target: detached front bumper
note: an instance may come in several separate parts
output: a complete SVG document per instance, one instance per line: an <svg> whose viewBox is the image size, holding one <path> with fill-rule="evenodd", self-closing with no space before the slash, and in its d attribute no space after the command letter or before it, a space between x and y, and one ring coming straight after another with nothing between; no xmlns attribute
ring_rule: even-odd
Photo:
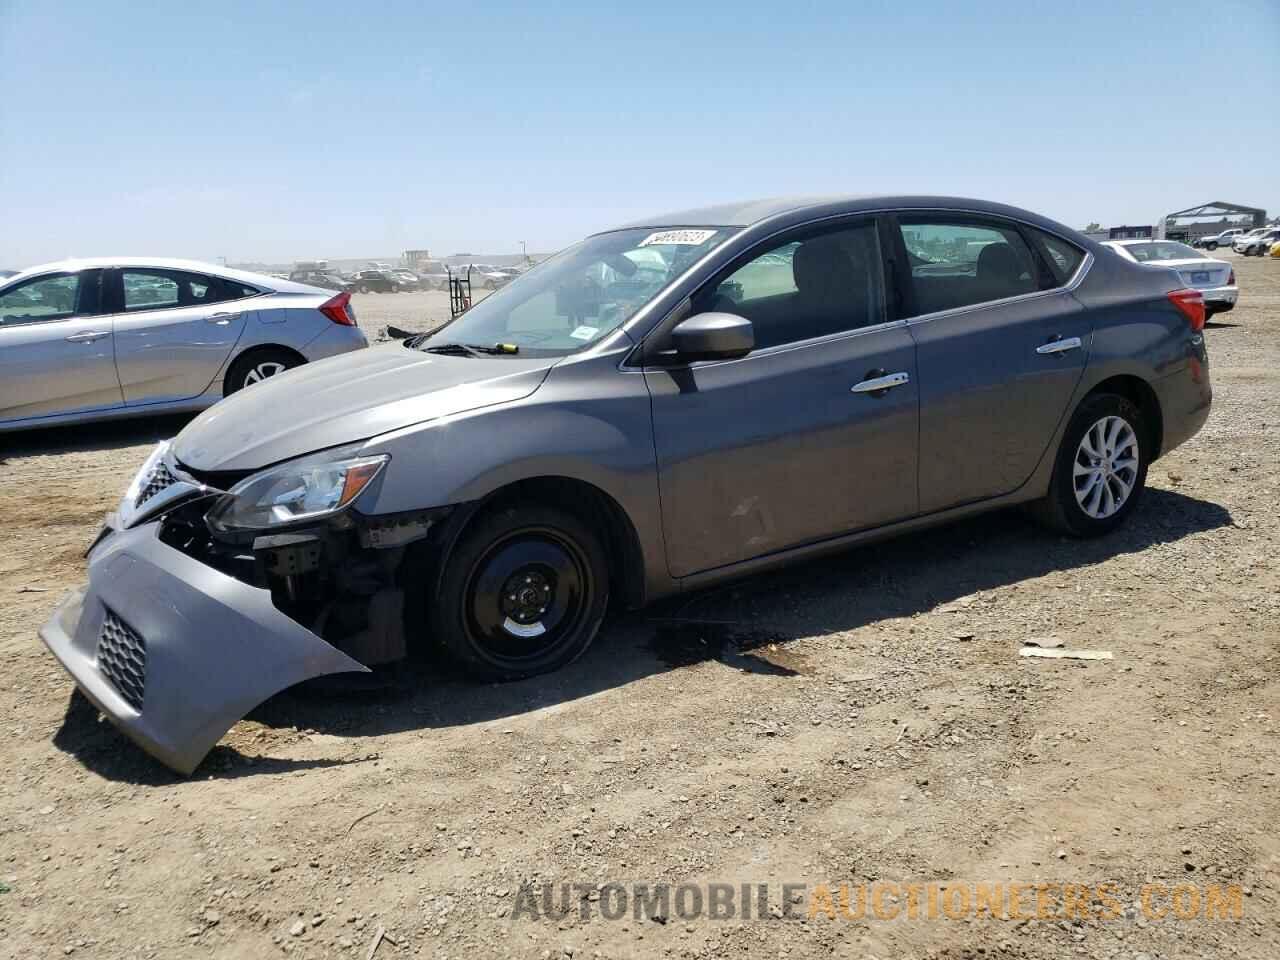
<svg viewBox="0 0 1280 960"><path fill-rule="evenodd" d="M287 687L323 674L369 670L276 609L268 591L240 582L160 542L157 522L111 533L90 550L88 585L68 595L40 631L41 638L86 695L113 723L147 752L179 773L190 774L229 727L264 700Z"/></svg>

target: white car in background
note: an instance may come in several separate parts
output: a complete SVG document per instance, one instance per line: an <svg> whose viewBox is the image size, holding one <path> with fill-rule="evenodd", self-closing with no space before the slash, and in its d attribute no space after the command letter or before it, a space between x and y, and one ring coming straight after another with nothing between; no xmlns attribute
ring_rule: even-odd
<svg viewBox="0 0 1280 960"><path fill-rule="evenodd" d="M1218 234L1206 236L1197 241L1198 246L1211 251L1220 246L1230 246L1234 240L1245 233L1244 228L1230 228Z"/></svg>
<svg viewBox="0 0 1280 960"><path fill-rule="evenodd" d="M299 365L368 346L349 303L350 294L194 261L160 259L104 258L61 261L35 267L0 282L0 432L91 420L202 410L225 396Z"/></svg>
<svg viewBox="0 0 1280 960"><path fill-rule="evenodd" d="M1246 256L1266 256L1272 245L1280 239L1280 227L1273 224L1255 230L1236 239L1233 243L1233 251Z"/></svg>
<svg viewBox="0 0 1280 960"><path fill-rule="evenodd" d="M1226 261L1211 258L1181 242L1165 240L1133 239L1135 240L1107 241L1102 244L1112 249L1128 260L1176 270L1185 284L1200 291L1205 303L1206 317L1233 310L1238 298L1238 289L1232 265Z"/></svg>

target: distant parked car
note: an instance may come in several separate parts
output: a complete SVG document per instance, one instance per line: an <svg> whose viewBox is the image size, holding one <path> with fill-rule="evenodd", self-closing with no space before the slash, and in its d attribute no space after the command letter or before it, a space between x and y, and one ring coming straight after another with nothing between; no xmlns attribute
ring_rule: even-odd
<svg viewBox="0 0 1280 960"><path fill-rule="evenodd" d="M1211 251L1220 246L1231 246L1233 240L1246 232L1241 228L1231 228L1214 235L1210 235L1199 239L1194 245Z"/></svg>
<svg viewBox="0 0 1280 960"><path fill-rule="evenodd" d="M419 263L416 271L421 279L423 289L432 289L443 290L448 288L448 274L446 266L442 263L434 262L432 263Z"/></svg>
<svg viewBox="0 0 1280 960"><path fill-rule="evenodd" d="M350 289L361 294L376 293L392 293L399 292L403 285L394 275L387 271L379 270L361 270L350 284Z"/></svg>
<svg viewBox="0 0 1280 960"><path fill-rule="evenodd" d="M6 279L13 276L17 275L18 271L8 270L0 270L0 280Z"/></svg>
<svg viewBox="0 0 1280 960"><path fill-rule="evenodd" d="M113 258L63 261L33 268L0 282L0 432L60 423L203 409L224 396L305 363L368 346L348 302L351 295L193 261Z"/></svg>
<svg viewBox="0 0 1280 960"><path fill-rule="evenodd" d="M1264 256L1269 250L1272 244L1280 239L1280 226L1268 226L1251 232L1233 241L1233 251L1247 256Z"/></svg>
<svg viewBox="0 0 1280 960"><path fill-rule="evenodd" d="M1103 245L1116 251L1128 260L1175 269L1187 286L1200 291L1204 299L1206 316L1233 310L1238 298L1238 290L1233 268L1229 262L1210 258L1181 242L1162 240L1107 241Z"/></svg>
<svg viewBox="0 0 1280 960"><path fill-rule="evenodd" d="M470 279L473 288L482 288L492 290L504 286L517 276L515 272L491 265L485 264L470 264ZM468 267L464 266L454 271L456 275L466 276Z"/></svg>
<svg viewBox="0 0 1280 960"><path fill-rule="evenodd" d="M426 289L428 285L424 283L423 279L413 272L408 270L399 269L391 271L391 276L396 280L402 290L417 290Z"/></svg>
<svg viewBox="0 0 1280 960"><path fill-rule="evenodd" d="M296 270L287 277L291 281L330 290L345 290L349 285L337 274L331 271L309 270Z"/></svg>

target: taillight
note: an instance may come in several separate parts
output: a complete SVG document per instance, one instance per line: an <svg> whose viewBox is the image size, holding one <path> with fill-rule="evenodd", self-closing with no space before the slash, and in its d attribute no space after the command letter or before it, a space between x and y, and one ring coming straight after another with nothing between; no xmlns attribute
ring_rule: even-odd
<svg viewBox="0 0 1280 960"><path fill-rule="evenodd" d="M1193 332L1199 332L1203 330L1206 317L1203 295L1199 290L1187 288L1172 290L1167 294L1168 298L1187 318Z"/></svg>
<svg viewBox="0 0 1280 960"><path fill-rule="evenodd" d="M1235 285L1236 281L1235 273L1232 267L1229 272L1227 283L1229 285Z"/></svg>
<svg viewBox="0 0 1280 960"><path fill-rule="evenodd" d="M354 310L350 305L351 294L345 291L337 294L319 307L320 311L336 324L348 326L356 326L356 320Z"/></svg>

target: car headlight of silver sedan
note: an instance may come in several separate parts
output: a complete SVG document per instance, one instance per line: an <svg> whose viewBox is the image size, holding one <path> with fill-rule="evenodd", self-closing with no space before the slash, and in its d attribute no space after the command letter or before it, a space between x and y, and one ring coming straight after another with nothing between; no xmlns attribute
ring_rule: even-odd
<svg viewBox="0 0 1280 960"><path fill-rule="evenodd" d="M340 451L329 451L325 454L303 458L258 472L239 482L217 501L205 518L212 530L227 533L264 530L337 514L351 504L372 482L390 459L388 455L343 457Z"/></svg>

